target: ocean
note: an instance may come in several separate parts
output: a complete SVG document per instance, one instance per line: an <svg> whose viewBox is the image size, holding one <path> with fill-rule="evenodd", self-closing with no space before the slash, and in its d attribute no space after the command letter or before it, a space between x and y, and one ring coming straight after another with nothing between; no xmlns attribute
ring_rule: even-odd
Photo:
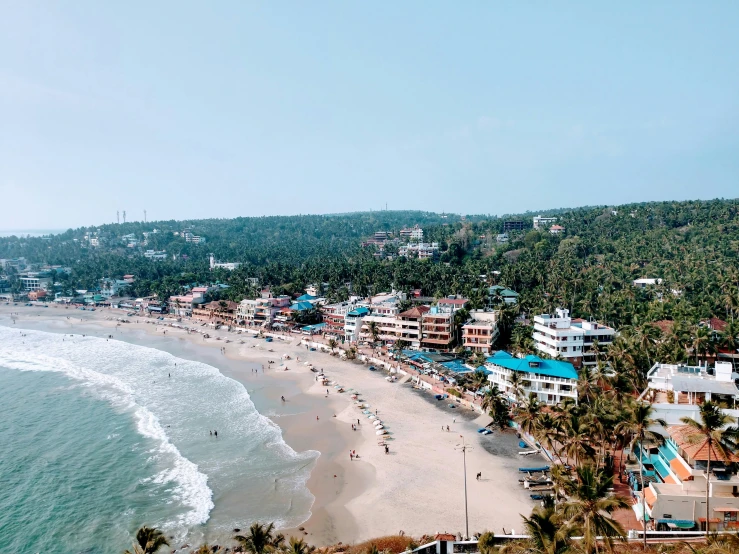
<svg viewBox="0 0 739 554"><path fill-rule="evenodd" d="M34 237L38 237L42 236L60 234L65 232L67 230L57 229L36 229L14 230L0 230L0 237L11 237L9 236L25 237L29 236Z"/></svg>
<svg viewBox="0 0 739 554"><path fill-rule="evenodd" d="M18 554L39 552L113 554L129 548L135 529L144 524L165 530L173 548L206 540L216 542L255 521L274 522L280 527L295 527L307 519L314 499L305 484L320 453L313 451L297 453L284 442L279 427L258 412L244 386L207 364L179 358L164 351L114 340L0 327L0 544L3 552ZM218 437L208 434L217 429Z"/></svg>

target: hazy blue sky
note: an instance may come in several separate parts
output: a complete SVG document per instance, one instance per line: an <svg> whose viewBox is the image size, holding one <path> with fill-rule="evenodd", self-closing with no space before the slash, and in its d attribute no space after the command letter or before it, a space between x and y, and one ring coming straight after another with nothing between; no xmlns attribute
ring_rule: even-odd
<svg viewBox="0 0 739 554"><path fill-rule="evenodd" d="M652 200L739 197L739 2L622 1L618 2L409 2L243 2L133 2L0 0L0 204L0 228L55 228L114 221L116 209L128 211L128 219L163 219L350 211L389 208L496 214L542 208Z"/></svg>

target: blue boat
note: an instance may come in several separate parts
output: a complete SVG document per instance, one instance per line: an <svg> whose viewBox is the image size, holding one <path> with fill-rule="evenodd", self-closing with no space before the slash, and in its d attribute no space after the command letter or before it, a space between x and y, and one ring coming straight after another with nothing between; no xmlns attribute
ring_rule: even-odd
<svg viewBox="0 0 739 554"><path fill-rule="evenodd" d="M518 468L518 471L521 472L536 473L545 472L550 470L550 466L540 466L542 467L537 467L525 468L527 467Z"/></svg>
<svg viewBox="0 0 739 554"><path fill-rule="evenodd" d="M483 428L481 428L476 432L481 433L485 433L483 432L487 429Z"/></svg>

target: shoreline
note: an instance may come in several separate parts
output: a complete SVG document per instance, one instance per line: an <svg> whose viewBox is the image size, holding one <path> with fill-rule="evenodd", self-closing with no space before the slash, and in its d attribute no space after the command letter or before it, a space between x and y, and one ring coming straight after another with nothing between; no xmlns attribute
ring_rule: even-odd
<svg viewBox="0 0 739 554"><path fill-rule="evenodd" d="M125 316L123 312L105 309L92 312L52 308L1 306L0 323L13 327L9 312L18 312L16 327L58 332L73 332L113 338L170 352L177 349L177 356L213 365L226 376L239 381L247 390L258 411L279 426L284 441L295 451L315 450L321 453L305 485L315 498L309 519L300 526L306 530L283 529L284 534L302 536L313 545L353 543L402 531L411 536L464 531L463 474L456 445L463 436L473 449L467 454L471 532L508 530L522 524L519 514L528 514L533 504L513 476L520 461L516 459L517 440L514 434L477 435L476 413L441 406L429 394L412 389L409 384L388 383L381 372L368 372L365 366L300 347L301 337L289 337L268 343L244 333L238 335L224 331L209 331L210 339L160 324L149 318L132 316L132 322L117 326L116 318ZM328 396L305 364L306 359L323 370L328 378L348 389L360 390L362 400L378 411L390 433L389 456L378 446L374 430L346 393L340 395L330 386ZM488 453L482 441L495 441L497 455ZM349 460L348 450L356 450L361 458ZM482 469L483 478L477 483L470 478ZM286 402L275 407L275 399L284 394ZM214 340L216 335L230 338L232 342ZM255 374L250 370L263 365L264 372ZM199 324L191 320L182 324L192 327ZM292 357L281 366L283 354ZM291 414L293 406L305 411ZM358 432L351 429L359 418ZM420 507L425 517L415 516ZM268 359L277 362L270 369ZM225 346L225 356L218 349Z"/></svg>

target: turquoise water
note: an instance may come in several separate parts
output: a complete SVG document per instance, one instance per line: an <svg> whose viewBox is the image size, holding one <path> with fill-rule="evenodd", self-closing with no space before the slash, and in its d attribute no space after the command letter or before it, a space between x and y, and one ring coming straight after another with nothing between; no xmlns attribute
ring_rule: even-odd
<svg viewBox="0 0 739 554"><path fill-rule="evenodd" d="M278 427L258 413L243 386L208 365L181 359L162 351L112 340L12 329L0 326L0 546L1 552L118 553L129 546L132 535L141 524L162 528L171 539L172 547L231 536L232 529L256 521L274 521L282 527L296 526L309 517L313 497L304 485L319 453L313 452L296 453L285 444ZM213 429L220 431L217 439L208 433Z"/></svg>

